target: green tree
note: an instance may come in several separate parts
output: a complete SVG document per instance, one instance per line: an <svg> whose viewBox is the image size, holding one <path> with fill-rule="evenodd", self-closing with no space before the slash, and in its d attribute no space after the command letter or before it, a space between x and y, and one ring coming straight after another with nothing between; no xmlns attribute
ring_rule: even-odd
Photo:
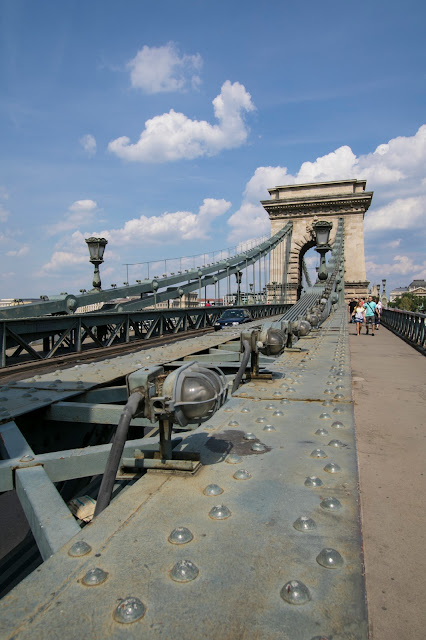
<svg viewBox="0 0 426 640"><path fill-rule="evenodd" d="M424 311L426 308L426 297L419 297L407 292L401 296L396 298L393 303L389 303L389 307L413 312Z"/></svg>

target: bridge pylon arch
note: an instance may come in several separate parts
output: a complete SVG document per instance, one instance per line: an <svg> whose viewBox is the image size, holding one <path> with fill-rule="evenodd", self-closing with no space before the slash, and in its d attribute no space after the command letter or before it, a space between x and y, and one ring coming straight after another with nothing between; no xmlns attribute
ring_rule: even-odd
<svg viewBox="0 0 426 640"><path fill-rule="evenodd" d="M338 219L342 217L344 221L345 257L345 295L347 300L353 297L365 297L368 292L368 283L366 276L363 223L365 214L371 204L373 192L366 192L366 181L354 179L338 181L279 186L269 189L271 199L260 202L268 213L271 223L272 236L289 222L293 223L292 233L284 252L278 248L271 251L270 272L268 290L270 296L279 294L281 300L294 305L300 294L302 275L302 259L305 252L315 245L313 227L315 220L324 219L333 223L330 235L330 245L334 243ZM281 263L285 252L285 264Z"/></svg>

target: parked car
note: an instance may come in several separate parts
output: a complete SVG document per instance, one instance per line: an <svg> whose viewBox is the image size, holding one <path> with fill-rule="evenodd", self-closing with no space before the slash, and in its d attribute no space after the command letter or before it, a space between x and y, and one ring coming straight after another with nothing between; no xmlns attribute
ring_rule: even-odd
<svg viewBox="0 0 426 640"><path fill-rule="evenodd" d="M216 331L221 329L227 326L236 326L240 324L250 322L254 320L251 315L247 310L243 309L236 308L226 310L217 320L214 324L214 328Z"/></svg>

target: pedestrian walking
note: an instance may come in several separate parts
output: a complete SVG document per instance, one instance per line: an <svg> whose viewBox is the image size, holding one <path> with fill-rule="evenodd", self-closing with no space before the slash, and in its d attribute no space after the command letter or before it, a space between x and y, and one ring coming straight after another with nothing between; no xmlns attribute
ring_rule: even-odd
<svg viewBox="0 0 426 640"><path fill-rule="evenodd" d="M379 324L380 324L383 307L380 298L377 298L376 311L376 330L379 330Z"/></svg>
<svg viewBox="0 0 426 640"><path fill-rule="evenodd" d="M366 314L365 309L363 305L363 301L359 300L356 307L355 308L352 313L352 317L353 317L356 324L357 336L361 335L361 329L362 325L365 321Z"/></svg>
<svg viewBox="0 0 426 640"><path fill-rule="evenodd" d="M350 318L349 322L354 322L353 313L354 309L357 307L358 303L359 302L355 299L357 298L352 298L352 299L349 303L349 312Z"/></svg>
<svg viewBox="0 0 426 640"><path fill-rule="evenodd" d="M371 324L372 336L374 336L374 331L376 320L375 314L376 304L374 301L372 296L370 295L366 301L363 306L365 310L366 334L370 333L369 332L369 327Z"/></svg>

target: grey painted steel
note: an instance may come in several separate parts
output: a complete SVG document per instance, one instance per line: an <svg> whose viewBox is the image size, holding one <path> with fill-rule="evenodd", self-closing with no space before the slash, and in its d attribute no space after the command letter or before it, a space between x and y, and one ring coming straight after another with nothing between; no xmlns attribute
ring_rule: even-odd
<svg viewBox="0 0 426 640"><path fill-rule="evenodd" d="M0 309L0 318L4 319L37 317L58 313L73 313L79 308L101 302L107 302L116 298L148 294L160 289L175 287L173 292L158 294L157 301L179 297L177 292L178 286L191 280L196 281L185 290L190 291L196 290L199 286L201 280L201 287L214 283L213 279L208 277L214 275L220 280L255 262L273 249L291 232L292 223L288 223L284 228L280 230L272 237L251 249L211 265L189 270L185 273L151 280L146 280L142 283L98 292L91 292L78 296L71 295L57 296L54 300ZM139 309L147 304L141 299L140 304L129 303L126 308L133 309Z"/></svg>
<svg viewBox="0 0 426 640"><path fill-rule="evenodd" d="M109 347L113 344L144 340L162 335L175 334L193 329L213 327L214 323L227 307L203 307L199 308L152 310L146 311L95 313L80 315L14 320L0 320L0 338L3 334L1 358L0 362L3 367L7 365L6 349L23 345L33 359L48 359L58 354L59 348L72 353L82 351L86 341L91 340L91 348ZM291 306L283 303L272 305L249 305L245 306L255 319L267 317L286 311ZM30 344L42 340L48 340L50 344L55 342L55 346L46 351L41 350L37 351Z"/></svg>
<svg viewBox="0 0 426 640"><path fill-rule="evenodd" d="M14 421L10 421L0 425L0 454L3 459L8 458L23 458L24 456L33 457L34 453L28 444L18 427Z"/></svg>
<svg viewBox="0 0 426 640"><path fill-rule="evenodd" d="M111 404L96 404L85 402L58 402L50 406L47 410L44 417L47 420L54 420L66 422L79 422L95 424L107 424L116 425L120 418L122 411L122 406ZM148 419L142 418L133 418L130 423L132 426L145 427L153 427L152 423Z"/></svg>
<svg viewBox="0 0 426 640"><path fill-rule="evenodd" d="M0 602L0 636L35 640L58 635L65 640L81 633L82 617L75 612L91 611L84 619L84 634L92 639L144 637L226 638L304 640L315 636L364 640L368 637L359 524L357 471L346 310L344 306L325 320L316 334L299 340L300 352L286 352L270 366L274 378L245 383L211 420L187 435L177 449L187 453L200 452L203 466L195 476L185 477L150 472L119 496L98 518L75 538L89 544L92 550L83 557L69 556L70 542ZM117 603L130 596L141 600L146 613L129 627L122 627L115 617ZM311 598L304 604L292 605L283 598L283 586L303 582ZM169 573L184 561L197 568L187 583L175 582ZM193 538L183 545L171 544L167 539L178 526L189 529ZM81 579L95 567L108 574L102 583L86 588ZM293 525L302 517L313 519L316 528L300 532ZM226 331L198 341L200 347L227 340ZM228 517L215 521L209 514L215 505L223 505ZM244 435L250 431L266 449L258 454ZM206 486L216 484L224 491L217 497L204 494ZM308 477L319 477L323 484L319 488L305 484ZM160 349L153 349L149 363L160 363ZM342 565L330 570L330 558L344 559ZM330 474L325 468L331 462L341 470ZM326 459L312 457L316 449L323 449ZM120 360L129 370L135 359ZM242 461L232 465L234 452ZM246 469L248 474L235 474L240 469ZM339 440L343 446L335 447L334 440Z"/></svg>
<svg viewBox="0 0 426 640"><path fill-rule="evenodd" d="M423 354L426 355L426 315L424 314L399 310L383 309L381 319L381 323L387 328L400 337Z"/></svg>
<svg viewBox="0 0 426 640"><path fill-rule="evenodd" d="M64 503L42 466L15 469L16 491L44 561L58 551L68 541L81 531L79 526Z"/></svg>

